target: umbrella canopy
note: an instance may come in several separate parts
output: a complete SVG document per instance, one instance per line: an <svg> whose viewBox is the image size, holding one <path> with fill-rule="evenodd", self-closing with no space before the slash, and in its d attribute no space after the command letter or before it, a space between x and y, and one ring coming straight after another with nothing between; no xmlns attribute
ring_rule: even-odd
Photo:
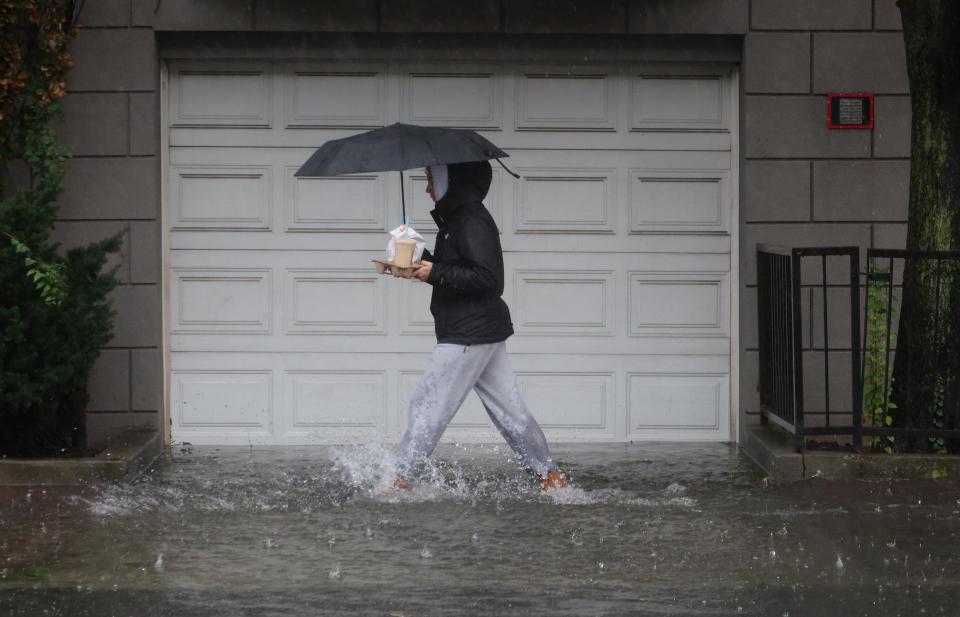
<svg viewBox="0 0 960 617"><path fill-rule="evenodd" d="M472 130L425 126L397 123L392 125L324 143L295 173L296 177L334 176L343 174L386 171L395 171L432 166L498 159L509 155L489 141ZM406 224L405 201L403 193L403 181L401 176L402 221Z"/></svg>
<svg viewBox="0 0 960 617"><path fill-rule="evenodd" d="M422 126L398 123L386 127L327 142L320 147L294 174L299 177L330 176L353 173L401 170L440 165L495 159L510 156L495 145L472 130Z"/></svg>

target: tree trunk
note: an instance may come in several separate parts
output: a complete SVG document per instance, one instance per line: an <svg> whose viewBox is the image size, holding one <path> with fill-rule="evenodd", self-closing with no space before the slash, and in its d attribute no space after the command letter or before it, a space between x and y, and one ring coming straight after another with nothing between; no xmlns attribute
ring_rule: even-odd
<svg viewBox="0 0 960 617"><path fill-rule="evenodd" d="M903 24L912 108L911 167L907 250L960 250L960 43L960 3L955 0L898 0ZM895 426L931 428L941 424L948 428L960 428L960 312L960 282L954 264L920 259L908 259L905 267L902 304L897 343L892 399L898 406L893 412ZM932 447L928 440L898 438L895 445L898 450L926 450Z"/></svg>

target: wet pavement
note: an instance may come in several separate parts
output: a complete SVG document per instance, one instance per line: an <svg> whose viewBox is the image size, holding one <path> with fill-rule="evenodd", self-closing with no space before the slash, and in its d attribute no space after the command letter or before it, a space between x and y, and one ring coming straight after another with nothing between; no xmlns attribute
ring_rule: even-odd
<svg viewBox="0 0 960 617"><path fill-rule="evenodd" d="M0 488L0 616L107 616L509 615L609 615L904 616L960 614L960 483L954 480L812 481L769 486L730 444L652 444L554 447L554 453L576 485L545 497L504 446L441 446L425 479L410 493L390 491L391 471L388 452L376 445L335 448L200 448L171 452L135 483L94 488Z"/></svg>

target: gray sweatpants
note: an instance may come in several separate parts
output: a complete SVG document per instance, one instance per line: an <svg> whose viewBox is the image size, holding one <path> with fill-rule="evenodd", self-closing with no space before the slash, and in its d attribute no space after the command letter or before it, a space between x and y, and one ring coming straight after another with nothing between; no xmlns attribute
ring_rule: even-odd
<svg viewBox="0 0 960 617"><path fill-rule="evenodd" d="M551 459L544 434L526 406L519 391L505 351L505 342L467 346L451 344L439 344L435 346L422 379L411 398L406 432L397 449L398 472L406 478L417 478L445 429L471 390L475 389L492 421L508 443L530 469L541 475L558 468Z"/></svg>

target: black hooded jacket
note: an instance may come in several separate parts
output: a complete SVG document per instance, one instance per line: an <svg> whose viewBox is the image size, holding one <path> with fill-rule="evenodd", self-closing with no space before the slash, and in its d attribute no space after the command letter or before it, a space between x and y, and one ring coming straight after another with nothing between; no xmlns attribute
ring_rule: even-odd
<svg viewBox="0 0 960 617"><path fill-rule="evenodd" d="M482 202L488 191L492 176L490 164L485 161L448 165L448 189L431 213L439 228L434 251L423 256L434 263L428 281L433 287L431 307L438 342L468 345L500 342L512 335L513 330L508 307L501 297L504 289L504 265L498 230L494 221Z"/></svg>

